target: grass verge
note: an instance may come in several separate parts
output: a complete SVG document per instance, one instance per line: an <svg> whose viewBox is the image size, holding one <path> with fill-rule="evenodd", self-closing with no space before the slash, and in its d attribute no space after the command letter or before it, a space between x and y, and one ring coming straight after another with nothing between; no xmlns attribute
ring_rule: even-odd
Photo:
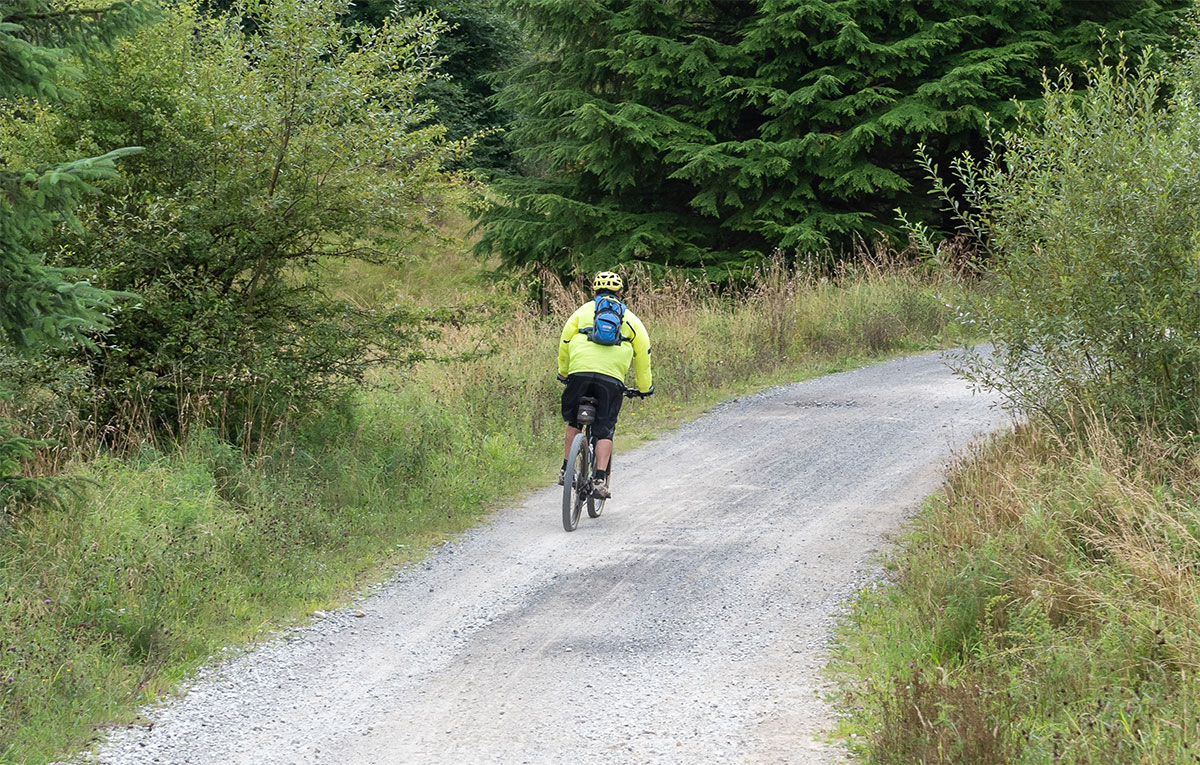
<svg viewBox="0 0 1200 765"><path fill-rule="evenodd" d="M832 670L839 681L844 733L852 750L871 763L1180 763L1200 760L1200 582L1200 457L1184 443L1145 435L1134 449L1122 444L1100 423L1081 425L1082 436L1067 440L1032 424L982 447L952 473L942 494L928 501L891 562L892 579L861 594L843 629Z"/></svg>
<svg viewBox="0 0 1200 765"><path fill-rule="evenodd" d="M241 644L353 595L363 582L387 575L387 568L420 558L432 543L478 522L496 500L551 481L562 454L554 373L559 329L584 296L560 289L549 294L550 316L516 308L500 330L500 352L484 359L380 372L368 388L247 455L197 428L180 444L146 445L121 458L101 453L72 466L82 481L82 495L57 507L35 508L0 528L0 758L3 762L45 762L83 746L107 726L133 722L138 705L159 698L223 646ZM651 436L734 394L850 366L871 358L938 346L954 336L952 284L930 284L903 270L870 269L832 281L813 280L774 264L743 294L720 295L688 282L669 282L631 294L631 306L645 321L653 338L657 396L624 412L617 447ZM455 293L488 290L453 267ZM557 525L557 513L547 508L547 525ZM461 344L478 338L451 336L446 341ZM363 300L386 299L386 288Z"/></svg>

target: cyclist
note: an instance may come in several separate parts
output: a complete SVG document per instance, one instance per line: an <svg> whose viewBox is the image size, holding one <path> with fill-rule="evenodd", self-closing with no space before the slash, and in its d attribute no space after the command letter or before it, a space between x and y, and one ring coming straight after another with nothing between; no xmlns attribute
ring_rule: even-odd
<svg viewBox="0 0 1200 765"><path fill-rule="evenodd" d="M562 416L567 424L564 442L564 459L558 483L562 485L567 467L566 459L575 436L581 432L581 424L575 420L580 399L585 396L597 399L596 418L591 428L597 439L595 450L596 466L593 475L592 495L605 500L611 496L605 480L612 451L612 441L624 391L623 380L633 362L638 393L645 398L653 393L650 357L651 349L648 334L642 322L620 302L625 283L615 272L605 271L595 274L592 285L594 299L583 305L568 319L562 331L558 357L558 379L566 384L562 397ZM614 345L602 344L596 325L610 320L618 315L620 332ZM597 308L602 318L597 321ZM614 302L620 313L614 312Z"/></svg>

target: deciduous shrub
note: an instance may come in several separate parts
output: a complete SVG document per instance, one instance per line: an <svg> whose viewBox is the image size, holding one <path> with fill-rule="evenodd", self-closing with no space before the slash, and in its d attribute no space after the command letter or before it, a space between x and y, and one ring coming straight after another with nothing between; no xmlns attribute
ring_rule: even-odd
<svg viewBox="0 0 1200 765"><path fill-rule="evenodd" d="M1176 87L1145 63L1109 59L1087 72L1088 90L1077 91L1068 77L1045 83L1044 109L1030 115L986 158L963 157L953 167L967 193L960 210L963 223L987 249L991 262L986 299L976 306L974 317L995 342L994 354L977 355L967 370L970 377L1005 394L1018 409L1062 422L1067 408L1093 409L1103 415L1190 431L1200 423L1200 255L1200 100L1196 96L1199 69L1194 53L1175 72Z"/></svg>
<svg viewBox="0 0 1200 765"><path fill-rule="evenodd" d="M105 184L106 196L80 211L86 230L81 236L64 233L57 243L62 263L94 269L106 287L138 293L139 305L118 315L106 343L87 357L98 388L106 393L104 419L129 419L132 411L155 425L173 425L193 410L216 411L240 429L269 421L289 407L305 408L326 400L373 362L411 358L429 327L418 314L394 303L369 309L332 297L322 281L323 265L336 260L398 261L407 243L431 233L430 210L452 183L444 166L467 150L467 142L449 142L416 91L435 73L434 44L444 25L431 15L393 16L377 28L336 24L349 6L344 0L247 0L226 16L207 17L186 4L173 7L166 19L89 61L86 86L68 111L44 115L13 141L17 149L50 142L90 156L98 146L145 145L120 179Z"/></svg>

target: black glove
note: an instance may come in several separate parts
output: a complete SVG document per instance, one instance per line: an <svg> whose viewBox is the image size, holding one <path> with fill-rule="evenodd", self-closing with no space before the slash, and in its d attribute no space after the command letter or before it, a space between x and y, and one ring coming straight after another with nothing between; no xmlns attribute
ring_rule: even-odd
<svg viewBox="0 0 1200 765"><path fill-rule="evenodd" d="M565 385L568 382L567 377L565 377L561 375L557 375L557 380L561 383Z"/></svg>
<svg viewBox="0 0 1200 765"><path fill-rule="evenodd" d="M653 384L648 391L644 392L638 392L637 395L638 397L643 399L648 397L654 394L654 388Z"/></svg>

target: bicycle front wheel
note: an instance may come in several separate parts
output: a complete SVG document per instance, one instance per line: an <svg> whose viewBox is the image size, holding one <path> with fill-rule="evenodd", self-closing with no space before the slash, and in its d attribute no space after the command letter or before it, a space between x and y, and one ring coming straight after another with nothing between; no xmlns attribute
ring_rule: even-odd
<svg viewBox="0 0 1200 765"><path fill-rule="evenodd" d="M590 484L590 458L587 438L581 432L575 438L569 451L567 462L567 471L564 477L563 488L562 517L564 529L569 532L575 530L578 524L582 507L589 494Z"/></svg>

